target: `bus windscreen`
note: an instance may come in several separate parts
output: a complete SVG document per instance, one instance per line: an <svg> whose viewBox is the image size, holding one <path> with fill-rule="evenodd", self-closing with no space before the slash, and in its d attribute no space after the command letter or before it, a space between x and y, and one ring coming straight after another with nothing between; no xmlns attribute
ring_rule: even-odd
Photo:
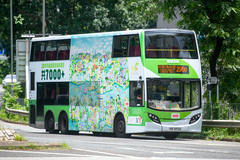
<svg viewBox="0 0 240 160"><path fill-rule="evenodd" d="M148 107L151 108L159 110L189 110L198 108L201 106L200 93L200 81L192 80L185 80L161 79L157 78L155 79L148 79L147 81L148 91L147 99L148 97Z"/></svg>

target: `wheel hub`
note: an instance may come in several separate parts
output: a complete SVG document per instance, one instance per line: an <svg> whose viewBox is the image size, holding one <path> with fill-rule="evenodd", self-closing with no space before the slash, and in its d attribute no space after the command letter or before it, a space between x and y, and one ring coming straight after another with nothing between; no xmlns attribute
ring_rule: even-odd
<svg viewBox="0 0 240 160"><path fill-rule="evenodd" d="M119 132L124 133L125 132L124 123L123 121L119 121L117 127Z"/></svg>
<svg viewBox="0 0 240 160"><path fill-rule="evenodd" d="M53 126L53 118L49 118L48 125L49 128L52 128Z"/></svg>

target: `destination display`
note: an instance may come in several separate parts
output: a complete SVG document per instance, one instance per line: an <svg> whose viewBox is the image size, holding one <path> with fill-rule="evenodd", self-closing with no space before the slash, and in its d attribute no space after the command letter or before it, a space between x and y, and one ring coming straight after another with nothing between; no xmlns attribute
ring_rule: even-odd
<svg viewBox="0 0 240 160"><path fill-rule="evenodd" d="M189 68L188 66L178 65L158 65L158 73L163 73L178 74L189 74Z"/></svg>

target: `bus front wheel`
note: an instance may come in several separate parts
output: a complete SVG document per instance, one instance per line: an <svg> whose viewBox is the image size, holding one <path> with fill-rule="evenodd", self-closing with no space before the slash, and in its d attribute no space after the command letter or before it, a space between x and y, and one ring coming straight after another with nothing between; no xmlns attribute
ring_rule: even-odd
<svg viewBox="0 0 240 160"><path fill-rule="evenodd" d="M122 138L128 137L132 136L130 134L126 134L125 127L126 129L125 121L124 117L122 115L118 115L115 120L114 123L114 128L116 136Z"/></svg>
<svg viewBox="0 0 240 160"><path fill-rule="evenodd" d="M66 114L67 113L62 113L60 116L59 120L60 122L60 130L62 134L67 134L68 132L68 118Z"/></svg>

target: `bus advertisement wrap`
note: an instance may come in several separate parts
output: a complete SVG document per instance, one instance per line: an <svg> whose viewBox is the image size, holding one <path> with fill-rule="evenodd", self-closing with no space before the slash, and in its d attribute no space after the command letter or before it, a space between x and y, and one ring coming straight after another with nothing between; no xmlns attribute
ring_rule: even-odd
<svg viewBox="0 0 240 160"><path fill-rule="evenodd" d="M200 59L194 31L171 29L157 30L140 30L78 35L53 37L34 38L32 44L30 62L31 87L30 88L30 125L34 127L44 128L51 133L66 133L69 131L90 131L97 135L105 132L114 133L119 137L127 137L134 133L143 134L152 134L161 135L168 139L175 139L179 133L186 132L192 132L199 133L201 130L201 76Z"/></svg>

